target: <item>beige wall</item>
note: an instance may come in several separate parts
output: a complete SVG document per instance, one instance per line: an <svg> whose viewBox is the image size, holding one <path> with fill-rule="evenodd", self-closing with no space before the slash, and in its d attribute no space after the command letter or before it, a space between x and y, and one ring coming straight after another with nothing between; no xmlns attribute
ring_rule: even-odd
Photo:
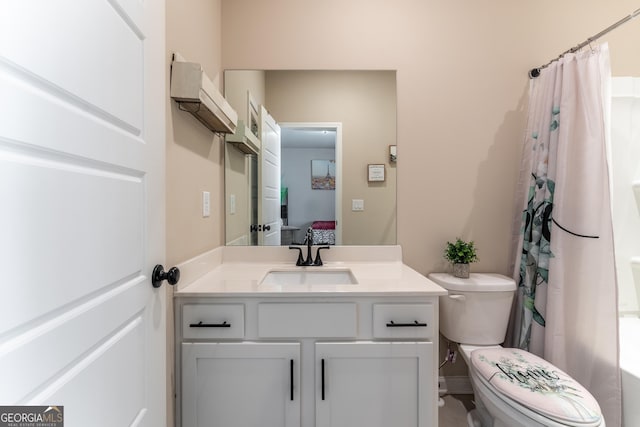
<svg viewBox="0 0 640 427"><path fill-rule="evenodd" d="M635 9L633 0L619 0L614 3L572 0L559 3L549 0L522 3L495 0L490 4L454 4L447 2L361 0L302 3L296 0L273 0L265 3L246 0L195 0L186 5L176 0L167 0L167 67L170 52L177 50L189 60L200 62L214 82L220 85L222 68L252 69L397 69L398 111L398 241L403 247L407 263L424 273L445 268L440 256L444 241L459 236L476 240L482 260L473 269L508 273L508 245L512 207L513 184L519 164L519 145L524 127L528 69L543 63ZM219 139L171 102L168 106L167 134L167 264L177 263L224 243L223 144ZM640 75L640 57L635 54L634 41L640 40L640 25L632 21L609 36L614 75ZM211 191L212 217L201 218L201 191ZM579 10L580 19L572 19Z"/></svg>
<svg viewBox="0 0 640 427"><path fill-rule="evenodd" d="M224 184L223 139L215 135L189 114L178 110L176 103L172 101L168 104L167 119L167 165L166 169L167 193L167 265L174 265L201 253L224 244ZM221 45L221 0L191 0L187 3L176 0L168 0L166 4L167 34L167 68L170 63L170 53L177 51L188 60L200 63L211 80L222 90ZM202 218L202 191L209 191L211 198L211 217Z"/></svg>
<svg viewBox="0 0 640 427"><path fill-rule="evenodd" d="M266 73L262 70L233 70L224 73L224 93L225 97L231 106L235 109L238 114L238 118L248 125L248 117L247 91L249 91L252 99L256 106L265 104L266 88Z"/></svg>
<svg viewBox="0 0 640 427"><path fill-rule="evenodd" d="M274 118L279 122L341 122L342 129L342 243L347 245L354 244L396 244L396 166L389 162L389 145L396 144L396 82L395 73L386 71L371 72L317 71L304 72L294 71L267 71L266 76L266 107ZM385 164L385 181L372 183L367 182L367 164ZM351 212L351 199L364 199L365 210L361 212Z"/></svg>
<svg viewBox="0 0 640 427"><path fill-rule="evenodd" d="M166 181L166 261L168 266L173 266L203 252L222 245L224 236L223 211L223 142L186 112L178 111L175 102L167 100ZM178 52L188 60L201 63L205 71L214 83L219 85L221 81L221 0L190 0L187 7L181 0L166 0L166 40L167 52L166 65L169 70L172 52ZM167 426L174 426L174 348L172 287L164 286L168 293L167 304L167 388L169 392L167 398ZM202 218L201 198L203 191L209 191L211 195L212 216L208 218ZM169 83L167 79L167 95L169 92Z"/></svg>
<svg viewBox="0 0 640 427"><path fill-rule="evenodd" d="M509 273L509 244L514 207L512 202L527 107L528 69L542 64L637 8L632 0L612 2L571 0L559 3L548 0L529 2L493 0L488 3L409 0L367 0L308 2L285 0L258 2L247 0L222 0L223 20L222 64L224 68L249 69L397 69L398 113L398 243L402 245L406 263L425 274L446 268L441 256L445 240L458 236L477 241L480 261L473 270ZM640 40L640 25L632 22L609 37L614 74L640 74L640 57L634 53L633 41Z"/></svg>

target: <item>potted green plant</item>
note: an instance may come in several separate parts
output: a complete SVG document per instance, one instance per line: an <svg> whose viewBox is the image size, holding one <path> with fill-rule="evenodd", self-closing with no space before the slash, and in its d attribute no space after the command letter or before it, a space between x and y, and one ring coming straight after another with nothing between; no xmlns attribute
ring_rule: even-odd
<svg viewBox="0 0 640 427"><path fill-rule="evenodd" d="M474 242L472 241L466 242L457 237L455 243L447 242L443 257L453 265L453 275L456 277L465 278L469 278L469 264L478 261L478 258Z"/></svg>

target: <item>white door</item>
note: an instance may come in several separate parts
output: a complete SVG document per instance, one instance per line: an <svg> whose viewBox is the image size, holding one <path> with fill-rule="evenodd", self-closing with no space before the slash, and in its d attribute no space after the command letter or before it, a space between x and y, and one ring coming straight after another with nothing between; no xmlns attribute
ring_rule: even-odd
<svg viewBox="0 0 640 427"><path fill-rule="evenodd" d="M149 277L154 265L164 258L164 109L165 104L164 1L104 0L0 1L0 264L2 268L2 297L0 303L0 405L63 405L65 426L165 426L165 287L153 291Z"/></svg>
<svg viewBox="0 0 640 427"><path fill-rule="evenodd" d="M300 343L183 343L182 348L182 427L205 427L212 426L237 427L300 427Z"/></svg>
<svg viewBox="0 0 640 427"><path fill-rule="evenodd" d="M272 246L277 246L281 244L280 223L280 206L281 202L280 193L281 165L280 127L268 113L264 107L261 107L260 115L262 140L261 141L262 146L260 155L261 161L261 170L260 174L261 178L261 198L259 219L262 231L259 235L262 239L258 244Z"/></svg>
<svg viewBox="0 0 640 427"><path fill-rule="evenodd" d="M432 391L433 380L432 342L359 342L355 343L316 343L316 427L427 427L433 425L434 414L429 412L435 405L435 396Z"/></svg>

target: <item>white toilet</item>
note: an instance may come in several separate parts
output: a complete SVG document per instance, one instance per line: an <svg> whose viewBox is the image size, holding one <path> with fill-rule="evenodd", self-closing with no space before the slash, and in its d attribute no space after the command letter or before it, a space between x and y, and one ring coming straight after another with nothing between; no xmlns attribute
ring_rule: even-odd
<svg viewBox="0 0 640 427"><path fill-rule="evenodd" d="M512 279L498 274L471 274L468 279L461 279L445 273L432 273L427 277L449 291L449 295L440 297L440 331L445 338L458 344L469 369L469 373L475 397L476 409L468 414L469 427L567 427L605 427L605 422L597 402L590 393L568 375L546 361L523 350L500 347L504 340L516 286Z"/></svg>

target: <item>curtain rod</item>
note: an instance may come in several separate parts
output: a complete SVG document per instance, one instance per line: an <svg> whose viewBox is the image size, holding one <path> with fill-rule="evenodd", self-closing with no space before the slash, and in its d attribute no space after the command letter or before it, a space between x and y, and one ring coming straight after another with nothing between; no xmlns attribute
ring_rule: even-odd
<svg viewBox="0 0 640 427"><path fill-rule="evenodd" d="M535 78L539 76L541 71L552 63L558 60L568 53L573 53L579 50L588 45L592 42L627 22L640 15L640 8L633 12L629 15L621 19L615 23L593 36L588 38L583 42L572 48L560 54L557 58L553 59L547 63L537 68L534 68L529 71L529 78Z"/></svg>

